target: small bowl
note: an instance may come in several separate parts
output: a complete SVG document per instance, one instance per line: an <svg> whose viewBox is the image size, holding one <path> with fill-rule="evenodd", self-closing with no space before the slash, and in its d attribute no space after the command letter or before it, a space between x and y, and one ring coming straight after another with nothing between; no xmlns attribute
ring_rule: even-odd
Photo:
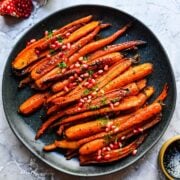
<svg viewBox="0 0 180 180"><path fill-rule="evenodd" d="M175 170L174 164L177 163L178 163L178 168L180 168L180 163L179 161L177 162L177 158L179 160L180 154L180 135L176 135L178 136L175 136L166 141L161 148L160 152L159 153L159 160L160 166L165 176L170 180L179 179L179 170L177 173L177 167ZM177 178L177 174L178 172L178 176ZM175 158L176 155L176 160ZM173 161L174 160L176 161Z"/></svg>

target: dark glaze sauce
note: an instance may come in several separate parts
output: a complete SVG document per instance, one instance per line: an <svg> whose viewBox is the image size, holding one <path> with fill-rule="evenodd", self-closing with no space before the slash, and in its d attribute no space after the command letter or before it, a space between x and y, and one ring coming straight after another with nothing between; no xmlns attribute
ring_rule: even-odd
<svg viewBox="0 0 180 180"><path fill-rule="evenodd" d="M169 174L170 175L175 178L180 179L180 140L173 142L167 149L165 152L164 157L164 161L163 159L164 165L166 169Z"/></svg>

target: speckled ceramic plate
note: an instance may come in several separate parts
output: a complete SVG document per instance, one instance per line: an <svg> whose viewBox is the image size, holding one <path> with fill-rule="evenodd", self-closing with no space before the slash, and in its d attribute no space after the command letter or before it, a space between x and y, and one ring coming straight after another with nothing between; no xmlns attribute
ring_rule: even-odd
<svg viewBox="0 0 180 180"><path fill-rule="evenodd" d="M54 168L60 171L74 175L85 176L92 176L103 175L118 171L132 164L144 155L151 147L155 145L167 128L174 110L176 97L176 87L173 72L167 56L162 46L153 33L142 23L135 18L121 11L109 7L93 5L82 5L63 9L53 14L38 23L29 30L17 43L10 54L4 71L2 92L4 109L8 121L13 131L23 144L36 156L40 159ZM133 27L129 30L127 34L117 40L115 43L139 39L147 41L147 45L139 49L139 52L142 58L142 62L150 62L154 64L154 72L148 79L148 84L154 85L156 92L151 100L159 94L165 82L167 82L169 86L169 93L165 103L166 105L163 110L163 117L161 122L151 130L150 134L144 143L140 147L136 156L130 156L119 161L106 165L80 166L77 158L73 158L72 160L66 160L61 152L56 152L46 153L42 151L42 147L46 144L51 143L56 138L55 135L50 132L37 141L34 140L35 134L41 123L41 121L39 117L42 111L40 111L29 117L24 117L18 114L17 110L19 106L26 98L32 94L32 90L28 87L21 90L17 88L19 80L12 75L11 64L12 61L16 56L25 46L27 41L33 38L40 38L45 30L51 30L59 27L81 17L89 15L90 14L94 15L94 19L102 20L104 22L110 23L114 26L106 30L101 33L101 36L108 36L124 25L129 22L133 22Z"/></svg>

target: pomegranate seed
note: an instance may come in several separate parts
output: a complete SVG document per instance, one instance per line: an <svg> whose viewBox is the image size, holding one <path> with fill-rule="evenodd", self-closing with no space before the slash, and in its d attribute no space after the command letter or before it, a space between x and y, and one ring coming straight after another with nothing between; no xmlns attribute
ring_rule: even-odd
<svg viewBox="0 0 180 180"><path fill-rule="evenodd" d="M80 67L80 64L77 62L75 65L76 68Z"/></svg>
<svg viewBox="0 0 180 180"><path fill-rule="evenodd" d="M137 149L136 149L134 150L133 150L132 154L134 157L137 153Z"/></svg>
<svg viewBox="0 0 180 180"><path fill-rule="evenodd" d="M89 99L86 97L84 97L84 101L87 101Z"/></svg>
<svg viewBox="0 0 180 180"><path fill-rule="evenodd" d="M105 65L104 68L105 71L107 71L109 67L107 66L109 65Z"/></svg>
<svg viewBox="0 0 180 180"><path fill-rule="evenodd" d="M94 84L97 82L95 81L97 80L93 79L90 81Z"/></svg>
<svg viewBox="0 0 180 180"><path fill-rule="evenodd" d="M70 80L74 80L74 76L70 76L69 78Z"/></svg>
<svg viewBox="0 0 180 180"><path fill-rule="evenodd" d="M74 75L75 78L78 78L78 76L76 72Z"/></svg>
<svg viewBox="0 0 180 180"><path fill-rule="evenodd" d="M58 55L60 58L63 57L64 54L61 52L59 52Z"/></svg>
<svg viewBox="0 0 180 180"><path fill-rule="evenodd" d="M78 111L82 110L80 109L82 108L78 107Z"/></svg>
<svg viewBox="0 0 180 180"><path fill-rule="evenodd" d="M112 150L114 147L114 145L112 143L109 145Z"/></svg>
<svg viewBox="0 0 180 180"><path fill-rule="evenodd" d="M81 102L77 105L80 107L84 106L83 105L83 103Z"/></svg>
<svg viewBox="0 0 180 180"><path fill-rule="evenodd" d="M84 60L83 59L82 55L81 58L80 56L78 60L80 61Z"/></svg>
<svg viewBox="0 0 180 180"><path fill-rule="evenodd" d="M121 149L122 147L122 143L120 141L118 144Z"/></svg>
<svg viewBox="0 0 180 180"><path fill-rule="evenodd" d="M117 127L113 130L115 134L116 133L119 131L119 128Z"/></svg>
<svg viewBox="0 0 180 180"><path fill-rule="evenodd" d="M46 57L49 58L52 56L49 54L47 54Z"/></svg>
<svg viewBox="0 0 180 180"><path fill-rule="evenodd" d="M88 73L84 73L83 76L85 77L89 77L89 74Z"/></svg>
<svg viewBox="0 0 180 180"><path fill-rule="evenodd" d="M97 92L95 90L92 94L93 96L97 94Z"/></svg>
<svg viewBox="0 0 180 180"><path fill-rule="evenodd" d="M105 147L103 147L102 151L106 151L108 149Z"/></svg>
<svg viewBox="0 0 180 180"><path fill-rule="evenodd" d="M112 145L114 146L113 149L118 149L119 147L119 145L117 144Z"/></svg>
<svg viewBox="0 0 180 180"><path fill-rule="evenodd" d="M114 125L112 125L111 128L114 129L117 127Z"/></svg>
<svg viewBox="0 0 180 180"><path fill-rule="evenodd" d="M108 128L106 128L105 131L108 132L111 130Z"/></svg>
<svg viewBox="0 0 180 180"><path fill-rule="evenodd" d="M36 49L35 52L38 56L40 53L40 51Z"/></svg>
<svg viewBox="0 0 180 180"><path fill-rule="evenodd" d="M84 103L84 98L83 100L81 97L80 102Z"/></svg>
<svg viewBox="0 0 180 180"><path fill-rule="evenodd" d="M138 130L134 129L133 132L135 134L139 133L138 132Z"/></svg>
<svg viewBox="0 0 180 180"><path fill-rule="evenodd" d="M62 50L64 50L68 47L66 45L62 45Z"/></svg>
<svg viewBox="0 0 180 180"><path fill-rule="evenodd" d="M98 156L100 156L102 152L101 148L99 151L98 149Z"/></svg>
<svg viewBox="0 0 180 180"><path fill-rule="evenodd" d="M70 49L71 48L71 44L69 43L67 43L67 49Z"/></svg>
<svg viewBox="0 0 180 180"><path fill-rule="evenodd" d="M46 36L50 33L46 30L45 32L44 32L45 37Z"/></svg>
<svg viewBox="0 0 180 180"><path fill-rule="evenodd" d="M73 86L76 86L77 84L77 82L75 82L74 81Z"/></svg>
<svg viewBox="0 0 180 180"><path fill-rule="evenodd" d="M89 84L89 82L85 82L84 85L86 88Z"/></svg>
<svg viewBox="0 0 180 180"><path fill-rule="evenodd" d="M143 132L143 128L138 128L138 131L142 133Z"/></svg>
<svg viewBox="0 0 180 180"><path fill-rule="evenodd" d="M36 42L36 39L32 39L31 38L30 43L32 43Z"/></svg>
<svg viewBox="0 0 180 180"><path fill-rule="evenodd" d="M70 67L70 69L73 69L74 68L74 64L73 63Z"/></svg>
<svg viewBox="0 0 180 180"><path fill-rule="evenodd" d="M50 47L50 48L55 49L56 47L56 45L55 44L51 44Z"/></svg>
<svg viewBox="0 0 180 180"><path fill-rule="evenodd" d="M64 67L64 70L63 68L61 72L64 73L65 73L66 69Z"/></svg>
<svg viewBox="0 0 180 180"><path fill-rule="evenodd" d="M51 31L53 32L51 33L54 33L58 30L55 29Z"/></svg>
<svg viewBox="0 0 180 180"><path fill-rule="evenodd" d="M78 77L78 81L82 82L84 80L80 77Z"/></svg>
<svg viewBox="0 0 180 180"><path fill-rule="evenodd" d="M109 159L110 158L110 154L108 154L104 156L104 159Z"/></svg>
<svg viewBox="0 0 180 180"><path fill-rule="evenodd" d="M125 138L127 137L123 136L122 135L121 140L125 140Z"/></svg>
<svg viewBox="0 0 180 180"><path fill-rule="evenodd" d="M64 89L67 93L69 90L67 86L65 86Z"/></svg>
<svg viewBox="0 0 180 180"><path fill-rule="evenodd" d="M80 77L83 78L84 78L84 74L81 74Z"/></svg>
<svg viewBox="0 0 180 180"><path fill-rule="evenodd" d="M97 155L97 160L99 160L103 157L99 155L98 157Z"/></svg>
<svg viewBox="0 0 180 180"><path fill-rule="evenodd" d="M68 32L64 35L68 38L70 36L70 32Z"/></svg>
<svg viewBox="0 0 180 180"><path fill-rule="evenodd" d="M87 64L83 64L82 67L86 69L88 68L88 65Z"/></svg>
<svg viewBox="0 0 180 180"><path fill-rule="evenodd" d="M118 106L120 103L119 102L115 102L114 105L114 106Z"/></svg>
<svg viewBox="0 0 180 180"><path fill-rule="evenodd" d="M103 72L103 70L99 70L98 73L98 74L102 74Z"/></svg>
<svg viewBox="0 0 180 180"><path fill-rule="evenodd" d="M69 83L68 86L70 88L72 88L73 87L73 83Z"/></svg>
<svg viewBox="0 0 180 180"><path fill-rule="evenodd" d="M88 99L91 99L93 97L90 95L88 95Z"/></svg>
<svg viewBox="0 0 180 180"><path fill-rule="evenodd" d="M89 84L87 87L88 89L89 87L89 89L93 87L93 84Z"/></svg>
<svg viewBox="0 0 180 180"><path fill-rule="evenodd" d="M110 106L113 110L114 109L114 105L111 103L110 102Z"/></svg>
<svg viewBox="0 0 180 180"><path fill-rule="evenodd" d="M111 151L111 148L109 147L107 147L107 151Z"/></svg>

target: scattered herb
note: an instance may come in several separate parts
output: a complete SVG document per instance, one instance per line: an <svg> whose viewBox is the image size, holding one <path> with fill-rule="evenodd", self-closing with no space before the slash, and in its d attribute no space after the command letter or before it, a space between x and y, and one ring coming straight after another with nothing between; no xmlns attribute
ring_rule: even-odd
<svg viewBox="0 0 180 180"><path fill-rule="evenodd" d="M120 101L120 98L116 98L110 101L113 103L115 103Z"/></svg>
<svg viewBox="0 0 180 180"><path fill-rule="evenodd" d="M107 124L109 121L109 119L105 117L103 118L104 117L98 119L100 122L102 126L108 125Z"/></svg>
<svg viewBox="0 0 180 180"><path fill-rule="evenodd" d="M104 137L106 144L108 144L112 141L113 137L109 134L105 135Z"/></svg>
<svg viewBox="0 0 180 180"><path fill-rule="evenodd" d="M104 45L103 50L107 50L107 46L105 46Z"/></svg>
<svg viewBox="0 0 180 180"><path fill-rule="evenodd" d="M52 31L48 31L48 38L51 38L53 36L53 32Z"/></svg>
<svg viewBox="0 0 180 180"><path fill-rule="evenodd" d="M60 62L62 63L58 63L58 67L62 69L67 67L67 64L64 62Z"/></svg>
<svg viewBox="0 0 180 180"><path fill-rule="evenodd" d="M83 93L84 95L88 95L90 92L90 90L89 89L85 89Z"/></svg>
<svg viewBox="0 0 180 180"><path fill-rule="evenodd" d="M108 104L107 103L107 98L105 97L104 96L101 100L101 104L104 105Z"/></svg>
<svg viewBox="0 0 180 180"><path fill-rule="evenodd" d="M96 91L98 88L98 86L96 85L90 89L93 91Z"/></svg>
<svg viewBox="0 0 180 180"><path fill-rule="evenodd" d="M88 108L91 110L95 110L99 108L99 106L95 105L93 105Z"/></svg>
<svg viewBox="0 0 180 180"><path fill-rule="evenodd" d="M60 41L60 44L63 40L64 39L60 36L59 35L57 39L59 43Z"/></svg>
<svg viewBox="0 0 180 180"><path fill-rule="evenodd" d="M91 77L93 75L94 71L92 70L88 70L88 73Z"/></svg>
<svg viewBox="0 0 180 180"><path fill-rule="evenodd" d="M83 58L84 61L87 61L88 59L87 55L86 57L85 55Z"/></svg>
<svg viewBox="0 0 180 180"><path fill-rule="evenodd" d="M55 54L55 50L54 49L50 49L49 52L51 55Z"/></svg>

